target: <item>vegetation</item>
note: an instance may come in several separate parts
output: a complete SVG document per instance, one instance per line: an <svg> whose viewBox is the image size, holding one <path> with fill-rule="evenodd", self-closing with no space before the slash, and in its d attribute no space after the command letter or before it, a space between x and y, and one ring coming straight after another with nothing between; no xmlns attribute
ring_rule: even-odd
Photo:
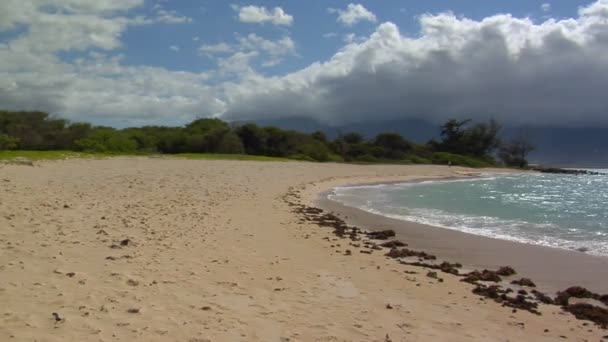
<svg viewBox="0 0 608 342"><path fill-rule="evenodd" d="M527 155L535 149L534 145L530 141L529 135L522 133L521 134L508 143L501 144L498 154L500 159L504 164L508 166L515 167L524 168L528 166Z"/></svg>
<svg viewBox="0 0 608 342"><path fill-rule="evenodd" d="M527 139L521 139L502 145L498 136L501 127L494 121L473 124L470 120L450 120L440 127L440 141L433 140L425 144L415 144L397 133L386 132L369 139L354 131L342 134L332 140L321 131L310 134L273 127L261 127L251 123L239 125L231 124L215 118L198 119L182 127L150 126L120 129L91 125L87 123L72 123L62 119L54 118L43 112L18 112L0 111L0 160L19 155L34 159L57 159L74 157L103 156L122 154L163 154L186 158L256 160L284 160L291 159L324 162L384 163L425 164L429 163L483 167L495 165L494 155L497 148L500 159L509 166L526 166L525 158L532 148ZM10 152L18 150L27 152Z"/></svg>

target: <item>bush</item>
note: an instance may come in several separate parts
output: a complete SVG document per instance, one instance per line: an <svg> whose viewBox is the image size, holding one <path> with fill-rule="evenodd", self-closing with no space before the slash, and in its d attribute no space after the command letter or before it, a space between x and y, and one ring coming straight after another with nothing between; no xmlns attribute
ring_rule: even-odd
<svg viewBox="0 0 608 342"><path fill-rule="evenodd" d="M19 143L19 139L15 137L11 137L11 136L4 134L0 134L0 151L5 150L14 150L18 148Z"/></svg>
<svg viewBox="0 0 608 342"><path fill-rule="evenodd" d="M227 132L221 139L216 153L231 154L244 154L244 148L242 143L239 137L233 132Z"/></svg>
<svg viewBox="0 0 608 342"><path fill-rule="evenodd" d="M119 152L126 153L135 152L137 149L137 143L125 134L110 128L99 128L92 131L86 138L76 141L76 146L83 151L94 152Z"/></svg>
<svg viewBox="0 0 608 342"><path fill-rule="evenodd" d="M494 161L484 159L476 158L468 156L453 154L445 152L437 152L433 153L432 162L436 164L448 165L449 164L463 166L474 167L478 168L495 166Z"/></svg>
<svg viewBox="0 0 608 342"><path fill-rule="evenodd" d="M413 163L416 164L432 164L432 161L429 159L425 158L415 155L410 155L406 157Z"/></svg>

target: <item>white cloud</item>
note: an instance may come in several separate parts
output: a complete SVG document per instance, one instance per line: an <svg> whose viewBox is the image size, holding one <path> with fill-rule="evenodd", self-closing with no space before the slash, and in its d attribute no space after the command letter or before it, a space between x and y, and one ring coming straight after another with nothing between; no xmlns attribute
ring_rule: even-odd
<svg viewBox="0 0 608 342"><path fill-rule="evenodd" d="M338 21L344 25L349 27L353 26L359 22L365 21L374 22L378 21L375 14L371 12L362 5L350 3L345 10L340 9L330 8L327 10L331 13L338 13Z"/></svg>
<svg viewBox="0 0 608 342"><path fill-rule="evenodd" d="M220 59L218 62L219 74L223 76L235 74L239 77L246 77L256 75L256 73L250 64L251 60L259 56L259 52L255 51L249 51L247 52L239 51L227 58Z"/></svg>
<svg viewBox="0 0 608 342"><path fill-rule="evenodd" d="M169 10L159 9L157 11L157 15L154 19L154 21L161 23L175 24L176 23L189 23L193 21L192 18L186 16L180 15L174 11Z"/></svg>
<svg viewBox="0 0 608 342"><path fill-rule="evenodd" d="M295 43L289 36L285 36L275 41L270 40L263 38L256 34L253 33L246 36L236 36L239 43L239 48L243 50L257 51L261 51L265 52L274 58L296 53L295 52Z"/></svg>
<svg viewBox="0 0 608 342"><path fill-rule="evenodd" d="M172 45L168 48L171 50L175 52L176 52L180 51L180 47L176 45Z"/></svg>
<svg viewBox="0 0 608 342"><path fill-rule="evenodd" d="M279 64L283 59L286 56L295 54L295 43L289 36L285 36L277 40L272 40L266 39L254 33L252 33L246 36L236 35L237 42L232 45L223 42L216 44L204 44L200 46L198 50L201 55L209 57L213 57L217 55L224 55L230 53L234 53L234 55L228 58L221 58L218 62L222 70L226 70L225 66L227 66L226 61L232 58L237 58L241 64L245 62L248 63L253 59L262 56L267 56L266 60L262 62L262 66L268 67ZM228 68L231 70L250 70L247 68L237 67L239 68ZM243 56L249 56L245 60ZM255 51L255 55L250 53Z"/></svg>
<svg viewBox="0 0 608 342"><path fill-rule="evenodd" d="M350 34L346 34L343 38L343 41L348 44L355 43L364 42L367 38L368 37L358 36L353 33L348 33Z"/></svg>
<svg viewBox="0 0 608 342"><path fill-rule="evenodd" d="M543 3L541 6L541 10L544 12L549 12L551 9L551 4L549 3Z"/></svg>
<svg viewBox="0 0 608 342"><path fill-rule="evenodd" d="M474 119L496 118L507 123L607 126L605 91L608 87L608 0L601 0L580 9L578 17L561 20L550 19L538 24L527 18L515 18L510 15L495 15L478 21L446 14L420 16L421 33L416 39L402 35L394 23L382 23L366 41L347 45L326 62L315 63L304 69L279 77L253 77L224 85L227 100L225 118L272 118L290 116L311 117L330 123L340 123L403 118L418 118L438 122L457 116L468 116Z"/></svg>
<svg viewBox="0 0 608 342"><path fill-rule="evenodd" d="M143 0L39 0L35 1L3 0L0 12L0 31L7 31L9 38L6 44L0 44L0 102L4 108L17 110L24 109L46 110L71 119L104 120L117 124L138 124L156 122L185 122L193 117L217 114L223 111L224 103L215 96L216 89L207 85L209 75L183 72L173 72L160 68L141 66L122 66L120 56L108 56L99 52L90 52L92 48L110 51L122 45L121 35L129 26L176 21L156 18L134 17L127 16L127 12L143 4ZM57 55L61 51L81 51L73 62L62 61Z"/></svg>
<svg viewBox="0 0 608 342"><path fill-rule="evenodd" d="M420 118L438 122L456 116L469 116L475 119L495 118L508 123L523 123L607 126L605 90L608 84L608 0L601 0L580 9L578 17L560 20L552 18L538 24L531 19L500 15L474 20L447 14L419 16L420 35L403 35L395 24L383 23L368 37L350 36L349 42L327 60L314 63L303 69L286 74L266 77L256 71L253 61L268 66L296 53L294 41L288 37L269 39L256 34L237 35L233 44L201 45L199 52L219 55L218 68L207 73L177 72L157 67L123 65L121 56L111 54L122 44L121 36L130 26L154 23L155 19L129 15L131 10L143 4L143 0L41 0L33 1L1 0L0 31L8 32L9 39L0 45L0 102L3 108L45 110L71 119L101 121L118 125L165 124L181 124L194 118L221 114L226 118L272 118L288 116L305 116L331 123L342 123L401 118ZM76 52L73 60L63 60L58 57L62 51Z"/></svg>
<svg viewBox="0 0 608 342"><path fill-rule="evenodd" d="M293 22L293 16L286 13L284 11L281 7L275 7L274 9L270 10L265 7L252 5L241 7L233 5L233 9L238 12L238 20L245 23L256 23L260 24L265 23L271 23L275 25L279 25L290 26Z"/></svg>
<svg viewBox="0 0 608 342"><path fill-rule="evenodd" d="M323 34L323 38L327 39L334 38L338 36L338 34L334 32L330 32Z"/></svg>
<svg viewBox="0 0 608 342"><path fill-rule="evenodd" d="M103 0L95 1L73 0L40 0L34 1L4 0L0 14L0 32L13 30L19 25L27 26L27 30L10 41L11 50L30 51L38 53L53 53L59 51L77 50L82 51L92 48L108 50L114 49L120 46L122 33L130 26L158 23L169 23L188 22L189 18L178 16L172 11L156 9L156 17L148 18L140 16L128 17L123 14L128 11L144 4L144 0Z"/></svg>
<svg viewBox="0 0 608 342"><path fill-rule="evenodd" d="M229 53L233 51L233 47L226 43L222 42L221 43L215 44L204 44L200 46L198 50L200 55L205 55L210 57L216 54L222 54Z"/></svg>

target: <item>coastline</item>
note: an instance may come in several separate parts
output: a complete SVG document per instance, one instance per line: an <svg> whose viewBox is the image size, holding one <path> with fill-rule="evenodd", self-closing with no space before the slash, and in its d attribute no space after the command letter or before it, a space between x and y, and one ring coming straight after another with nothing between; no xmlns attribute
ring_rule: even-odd
<svg viewBox="0 0 608 342"><path fill-rule="evenodd" d="M406 242L412 249L424 251L434 255L443 260L462 263L466 269L497 269L502 266L511 266L522 276L533 280L542 292L554 294L571 286L581 286L600 293L608 293L608 275L605 271L608 267L608 257L591 255L576 251L492 238L444 228L391 218L344 205L327 197L330 191L324 191L312 202L317 206L340 217L349 224L371 230L384 230L391 229L396 232L396 239ZM386 184L386 182L377 182L373 184Z"/></svg>
<svg viewBox="0 0 608 342"><path fill-rule="evenodd" d="M501 305L472 293L476 286L448 273L430 276L425 269L386 259L386 251L352 246L353 241L338 238L330 229L304 219L285 198L290 193L302 203L335 184L476 175L480 170L455 167L429 166L325 164L298 162L209 161L127 157L98 160L71 160L0 166L0 298L0 340L91 341L372 341L504 341L505 335L514 340L559 341L564 339L598 341L607 331L588 321L579 320L556 305L538 305L538 314Z"/></svg>

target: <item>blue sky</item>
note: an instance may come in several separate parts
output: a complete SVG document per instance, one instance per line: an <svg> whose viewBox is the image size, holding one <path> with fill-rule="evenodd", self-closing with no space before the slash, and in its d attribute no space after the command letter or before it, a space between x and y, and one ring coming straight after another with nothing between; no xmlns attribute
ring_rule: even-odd
<svg viewBox="0 0 608 342"><path fill-rule="evenodd" d="M197 51L201 44L234 43L236 34L246 35L253 33L269 39L277 39L289 34L296 43L296 55L280 65L262 70L265 74L278 74L302 68L314 62L329 59L344 43L344 36L353 33L359 36L367 36L375 30L377 23L389 21L397 24L404 34L414 36L419 34L420 27L416 18L421 14L447 12L473 19L479 19L500 13L509 13L517 17L529 17L539 22L544 21L546 17L563 18L575 16L579 7L590 2L572 0L550 1L517 0L512 1L472 0L457 1L435 0L398 0L364 1L359 2L378 17L376 22L364 22L348 27L336 22L337 14L329 13L328 8L346 8L351 1L273 1L237 2L182 0L168 1L147 1L138 13L152 15L155 4L190 18L191 22L175 25L161 24L131 28L124 33L124 46L115 52L125 54L125 63L135 65L143 64L163 67L173 70L183 70L200 72L215 68L215 64L211 58L201 58ZM230 4L263 6L269 9L280 7L295 18L291 26L278 26L270 24L255 25L240 22L236 12ZM543 10L542 4L550 4L549 11ZM171 46L179 47L179 51L170 50ZM337 35L329 38L323 36L332 33Z"/></svg>
<svg viewBox="0 0 608 342"><path fill-rule="evenodd" d="M602 56L608 53L608 0L499 1L481 0L445 1L434 0L330 1L288 1L120 0L3 0L0 4L0 103L7 109L41 109L66 118L120 126L146 124L182 124L197 117L219 116L230 120L306 116L329 124L408 117L436 121L464 115L478 119L496 118L516 124L608 125L603 89L608 86L608 62Z"/></svg>

